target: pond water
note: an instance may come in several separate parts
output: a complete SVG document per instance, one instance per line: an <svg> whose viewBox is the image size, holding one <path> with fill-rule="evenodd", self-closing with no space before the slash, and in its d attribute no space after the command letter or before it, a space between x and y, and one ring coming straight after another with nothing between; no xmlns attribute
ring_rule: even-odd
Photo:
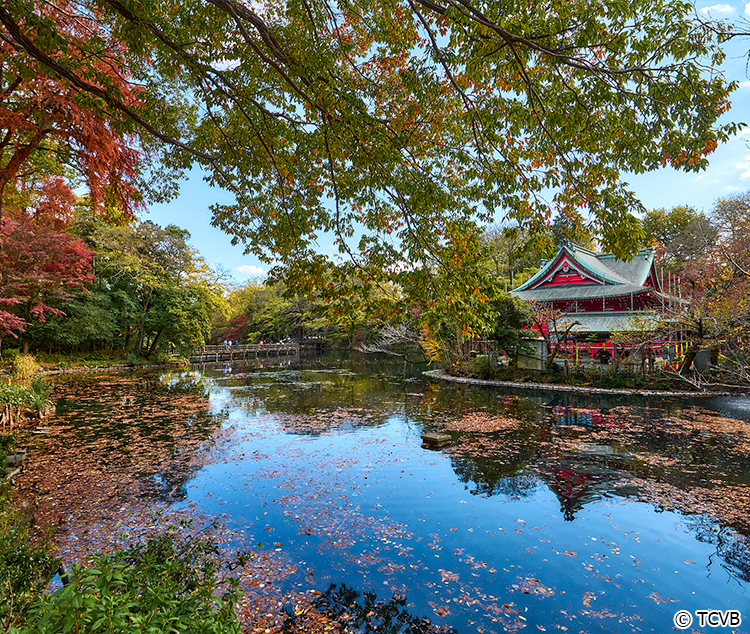
<svg viewBox="0 0 750 634"><path fill-rule="evenodd" d="M44 425L31 451L20 486L38 496L38 523L55 526L62 555L74 560L87 549L120 543L153 519L148 510L161 509L170 517L220 518L222 538L231 546L252 547L258 555L243 577L248 631L434 632L570 631L627 633L672 631L674 613L686 609L694 618L694 631L750 632L750 397L683 400L586 396L458 385L425 379L420 368L376 356L331 355L307 359L198 369L187 372L71 377L59 383L57 415ZM700 627L696 610L737 610L744 622L733 627ZM435 450L421 446L424 431L449 434L452 442Z"/></svg>

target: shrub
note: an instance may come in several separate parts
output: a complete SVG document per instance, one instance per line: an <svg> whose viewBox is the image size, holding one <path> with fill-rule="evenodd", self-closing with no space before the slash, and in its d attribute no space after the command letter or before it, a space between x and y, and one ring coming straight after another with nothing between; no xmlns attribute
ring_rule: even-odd
<svg viewBox="0 0 750 634"><path fill-rule="evenodd" d="M14 446L16 438L14 434L9 434L5 435L0 435L0 479L4 478L8 472L6 460L11 448Z"/></svg>
<svg viewBox="0 0 750 634"><path fill-rule="evenodd" d="M602 375L598 382L601 387L611 388L615 388L615 389L628 387L628 386L632 379L632 374L624 369L620 369L615 372L607 372Z"/></svg>
<svg viewBox="0 0 750 634"><path fill-rule="evenodd" d="M496 375L489 356L478 356L470 361L469 366L470 375L483 380L490 380Z"/></svg>
<svg viewBox="0 0 750 634"><path fill-rule="evenodd" d="M12 363L12 362L20 353L19 349L15 348L5 348L0 351L0 357L7 361Z"/></svg>
<svg viewBox="0 0 750 634"><path fill-rule="evenodd" d="M26 387L19 385L0 382L0 407L20 407L27 406L30 401L30 390Z"/></svg>
<svg viewBox="0 0 750 634"><path fill-rule="evenodd" d="M151 356L149 359L152 363L157 364L163 365L164 364L168 364L172 359L171 355L165 352L160 351Z"/></svg>
<svg viewBox="0 0 750 634"><path fill-rule="evenodd" d="M28 611L25 625L17 630L19 634L49 634L62 632L103 633L179 632L183 634L239 634L241 628L233 608L238 597L237 580L233 578L220 582L219 578L225 563L215 542L207 532L195 534L188 530L179 533L176 527L168 529L166 533L110 555L95 554L92 568L74 567L69 584L50 595L40 595Z"/></svg>
<svg viewBox="0 0 750 634"><path fill-rule="evenodd" d="M42 376L36 376L31 379L29 391L29 405L33 410L38 412L43 411L52 404L50 397L52 393L53 389L52 385L48 382L46 378Z"/></svg>
<svg viewBox="0 0 750 634"><path fill-rule="evenodd" d="M33 376L39 371L40 367L32 355L23 353L21 353L16 355L11 364L11 376L17 383L28 384Z"/></svg>
<svg viewBox="0 0 750 634"><path fill-rule="evenodd" d="M33 545L29 536L27 521L18 510L13 507L9 484L4 484L0 489L0 623L4 631L12 630L13 626L23 622L23 616L30 606L43 592L59 565L59 560L50 554L46 543Z"/></svg>

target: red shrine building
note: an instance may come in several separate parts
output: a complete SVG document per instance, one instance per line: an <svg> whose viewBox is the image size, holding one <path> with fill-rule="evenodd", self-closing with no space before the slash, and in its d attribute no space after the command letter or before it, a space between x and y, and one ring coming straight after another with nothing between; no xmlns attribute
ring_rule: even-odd
<svg viewBox="0 0 750 634"><path fill-rule="evenodd" d="M620 260L611 254L598 254L569 242L562 247L553 259L543 264L539 272L525 283L510 292L513 296L526 300L531 300L549 305L562 312L564 317L580 322L570 331L580 340L598 341L607 340L611 331L626 331L632 328L629 318L636 313L646 316L664 300L654 262L654 254L652 248L642 249L629 261Z"/></svg>

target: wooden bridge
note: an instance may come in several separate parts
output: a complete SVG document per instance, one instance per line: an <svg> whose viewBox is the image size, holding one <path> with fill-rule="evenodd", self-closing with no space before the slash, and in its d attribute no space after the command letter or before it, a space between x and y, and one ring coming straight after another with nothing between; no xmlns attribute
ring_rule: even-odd
<svg viewBox="0 0 750 634"><path fill-rule="evenodd" d="M197 349L192 353L190 359L190 363L205 363L236 360L245 360L249 359L297 355L299 354L299 344L294 342L274 344L252 344L226 345L210 345Z"/></svg>

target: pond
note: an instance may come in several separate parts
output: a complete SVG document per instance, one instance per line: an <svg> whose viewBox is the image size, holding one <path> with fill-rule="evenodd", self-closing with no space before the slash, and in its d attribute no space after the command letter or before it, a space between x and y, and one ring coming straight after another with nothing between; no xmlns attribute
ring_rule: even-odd
<svg viewBox="0 0 750 634"><path fill-rule="evenodd" d="M19 486L37 498L37 523L54 527L62 555L70 560L84 557L86 548L105 548L122 543L145 525L176 517L219 518L221 538L231 547L251 547L257 555L242 573L245 596L242 609L250 631L457 632L557 631L630 633L672 630L674 614L687 610L697 631L750 632L750 398L742 396L690 400L589 396L465 386L425 379L419 368L381 357L333 354L320 357L145 374L68 377L57 386L57 413L39 429ZM734 619L734 627L700 627L698 610L738 610L711 616ZM421 446L424 431L449 434L452 442L435 450Z"/></svg>

